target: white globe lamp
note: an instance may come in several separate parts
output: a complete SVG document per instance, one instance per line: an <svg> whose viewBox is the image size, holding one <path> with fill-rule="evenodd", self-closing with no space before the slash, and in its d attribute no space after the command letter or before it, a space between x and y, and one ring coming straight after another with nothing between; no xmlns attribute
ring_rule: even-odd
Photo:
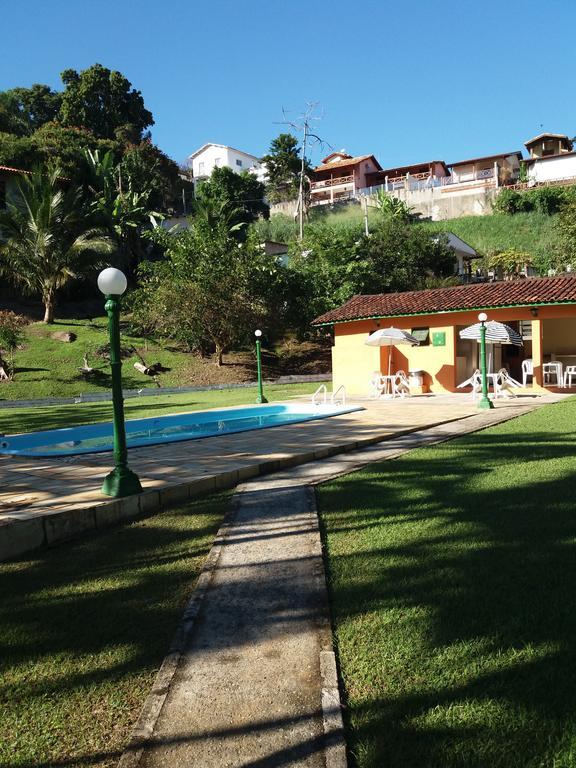
<svg viewBox="0 0 576 768"><path fill-rule="evenodd" d="M121 270L112 267L108 267L99 274L97 282L100 290L105 296L120 296L126 291L127 285L127 278Z"/></svg>

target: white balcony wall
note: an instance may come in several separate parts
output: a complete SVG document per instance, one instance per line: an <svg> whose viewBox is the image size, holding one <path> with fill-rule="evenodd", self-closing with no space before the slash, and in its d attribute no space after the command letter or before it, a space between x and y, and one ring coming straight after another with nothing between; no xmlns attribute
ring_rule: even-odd
<svg viewBox="0 0 576 768"><path fill-rule="evenodd" d="M537 160L529 166L528 175L530 180L538 183L558 180L572 178L576 177L576 154L570 155L562 155L555 157L550 157Z"/></svg>

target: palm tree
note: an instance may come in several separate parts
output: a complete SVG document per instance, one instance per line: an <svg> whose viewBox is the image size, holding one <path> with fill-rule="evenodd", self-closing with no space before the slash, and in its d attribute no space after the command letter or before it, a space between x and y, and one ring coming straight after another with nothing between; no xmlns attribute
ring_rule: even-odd
<svg viewBox="0 0 576 768"><path fill-rule="evenodd" d="M71 186L65 188L66 182L61 179L57 168L46 171L37 169L29 175L24 176L18 184L18 194L8 203L7 210L0 213L0 273L15 283L23 286L32 293L40 293L45 308L44 323L53 323L58 290L68 283L72 278L85 275L89 270L98 265L100 256L114 252L114 245L101 229L95 226L82 201L81 190Z"/></svg>

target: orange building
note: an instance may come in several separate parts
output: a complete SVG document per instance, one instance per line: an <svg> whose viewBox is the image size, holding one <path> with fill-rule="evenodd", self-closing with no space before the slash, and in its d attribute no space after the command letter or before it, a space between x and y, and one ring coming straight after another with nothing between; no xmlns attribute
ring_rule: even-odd
<svg viewBox="0 0 576 768"><path fill-rule="evenodd" d="M534 377L530 384L534 390L541 390L545 383L543 365L548 362L560 362L563 366L576 365L576 275L474 284L444 288L388 294L356 295L343 305L314 319L313 326L334 326L334 345L332 351L333 387L344 385L348 393L365 395L375 371L388 372L389 347L370 347L364 343L368 336L377 329L392 326L406 330L417 336L420 346L394 346L392 353L392 370L421 371L426 389L432 392L452 392L479 367L479 344L475 341L459 339L459 330L478 322L478 312L486 312L489 320L504 322L520 332L524 343L522 347L495 344L492 349L492 370L506 367L512 377L522 381L522 360L532 360Z"/></svg>

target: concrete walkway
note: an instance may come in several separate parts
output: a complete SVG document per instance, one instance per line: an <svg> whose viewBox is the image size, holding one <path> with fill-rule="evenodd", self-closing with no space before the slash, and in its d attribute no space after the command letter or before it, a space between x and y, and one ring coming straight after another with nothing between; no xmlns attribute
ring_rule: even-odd
<svg viewBox="0 0 576 768"><path fill-rule="evenodd" d="M391 458L413 448L450 439L534 409L534 403L476 413L466 418L401 435L381 443L293 468L241 485L235 498L235 509L219 534L208 568L201 577L200 596L196 593L187 611L177 650L166 659L131 741L119 768L157 768L164 766L197 768L344 768L346 761L319 532L313 492L310 485L350 471L373 461Z"/></svg>

